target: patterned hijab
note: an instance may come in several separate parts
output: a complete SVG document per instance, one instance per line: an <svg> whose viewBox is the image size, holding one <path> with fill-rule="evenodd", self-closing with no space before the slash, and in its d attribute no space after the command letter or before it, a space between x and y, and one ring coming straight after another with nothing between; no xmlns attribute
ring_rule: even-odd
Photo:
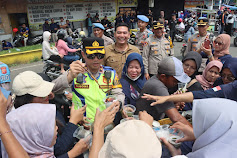
<svg viewBox="0 0 237 158"><path fill-rule="evenodd" d="M55 124L56 110L56 106L53 104L47 104L31 103L20 107L17 109L11 112L7 115L7 120L12 130L12 131L16 138L31 158L55 158L54 154L53 153L53 147L50 147L54 136ZM2 154L3 158L4 158L8 157L6 152L4 148L3 147Z"/></svg>

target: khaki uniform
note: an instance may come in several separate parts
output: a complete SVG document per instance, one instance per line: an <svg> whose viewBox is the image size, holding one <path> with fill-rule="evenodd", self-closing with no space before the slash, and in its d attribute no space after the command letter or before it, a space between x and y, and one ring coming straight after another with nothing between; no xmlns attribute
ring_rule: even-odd
<svg viewBox="0 0 237 158"><path fill-rule="evenodd" d="M104 39L104 45L105 47L111 44L114 44L114 41L110 38L104 35L103 34L102 39Z"/></svg>
<svg viewBox="0 0 237 158"><path fill-rule="evenodd" d="M158 65L163 58L174 55L174 50L171 48L170 43L165 37L163 37L160 39L158 39L155 35L151 35L146 41L143 50L143 54L142 54L145 71L145 73L148 73L153 75L157 74L158 70Z"/></svg>
<svg viewBox="0 0 237 158"><path fill-rule="evenodd" d="M201 46L201 45L204 41L206 37L209 37L210 33L207 33L207 35L203 37L200 36L199 33L197 33L193 35L188 39L188 43L187 48L185 54L185 56L188 52L193 51L197 51ZM203 71L206 66L206 63L207 59L204 58L203 57L201 66L198 71L200 72L204 72Z"/></svg>
<svg viewBox="0 0 237 158"><path fill-rule="evenodd" d="M136 52L140 54L140 52L138 48L132 45L128 44L128 47L126 51L122 52L121 52L117 50L116 51L115 44L113 44L106 47L105 48L105 55L104 60L102 64L102 65L109 66L116 70L116 71L120 80L122 72L122 71L128 55L132 53Z"/></svg>
<svg viewBox="0 0 237 158"><path fill-rule="evenodd" d="M136 41L135 42L136 47L140 50L141 54L143 52L143 48L145 41L152 33L150 30L146 29L142 32L138 31L135 37Z"/></svg>

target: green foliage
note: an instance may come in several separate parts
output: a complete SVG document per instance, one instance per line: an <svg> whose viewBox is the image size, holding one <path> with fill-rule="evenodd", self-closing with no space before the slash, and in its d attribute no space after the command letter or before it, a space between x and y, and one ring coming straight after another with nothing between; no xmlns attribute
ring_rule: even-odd
<svg viewBox="0 0 237 158"><path fill-rule="evenodd" d="M12 53L21 52L27 51L31 50L42 49L42 45L41 44L37 44L37 45L28 46L24 47L14 48L8 50L0 51L0 55Z"/></svg>

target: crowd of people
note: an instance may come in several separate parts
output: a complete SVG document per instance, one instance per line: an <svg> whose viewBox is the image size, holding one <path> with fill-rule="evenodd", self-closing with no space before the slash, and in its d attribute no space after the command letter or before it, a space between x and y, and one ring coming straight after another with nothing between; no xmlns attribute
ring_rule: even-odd
<svg viewBox="0 0 237 158"><path fill-rule="evenodd" d="M150 9L149 15L139 15L133 18L127 13L123 16L117 15L116 25L114 35L115 41L104 35L104 31L109 24L106 16L101 22L98 14L92 19L88 13L86 21L88 32L88 37L83 39L81 48L71 49L65 41L66 32L62 31L55 36L58 26L49 24L45 20L42 47L43 60L55 60L61 65L61 75L51 82L47 81L44 75L29 71L22 72L16 76L11 83L9 66L0 62L0 121L1 153L3 158L10 157L55 157L62 158L87 157L91 158L126 157L148 158L153 157L188 157L192 158L203 157L234 157L236 140L235 131L237 118L235 112L237 97L236 81L237 75L237 58L231 56L230 49L230 34L221 34L211 39L210 34L207 30L209 26L209 19L200 16L197 21L197 33L192 33L192 24L187 29L187 49L182 61L174 56L173 34L176 23L176 14L172 14L172 19L167 24L163 11L156 22ZM182 131L185 136L175 141L182 144L178 149L165 138L158 139L153 127L155 122L166 118L172 122L170 129L174 128ZM69 122L66 121L60 108L51 103L56 94L62 94L63 92L71 103ZM134 46L128 43L130 36L130 29L135 26L136 21L139 28ZM192 110L192 122L188 121L180 112ZM62 17L59 25L61 29L67 29L71 26ZM65 70L63 64L65 60L71 61L69 69ZM55 47L51 48L49 42L51 38L55 38ZM73 53L81 51L82 61ZM73 137L77 134L85 134L79 140ZM165 30L168 24L170 28L170 38ZM134 115L130 116L131 106L135 108ZM65 93L66 88L71 88L71 93ZM90 37L93 32L94 37ZM178 85L183 85L181 89Z"/></svg>

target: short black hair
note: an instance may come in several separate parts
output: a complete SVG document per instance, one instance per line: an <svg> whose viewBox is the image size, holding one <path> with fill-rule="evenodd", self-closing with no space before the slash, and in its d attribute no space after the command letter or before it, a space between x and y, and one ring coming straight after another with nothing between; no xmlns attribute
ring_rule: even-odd
<svg viewBox="0 0 237 158"><path fill-rule="evenodd" d="M117 28L123 26L128 28L128 31L130 31L130 30L127 24L125 23L118 23L115 28L115 33L117 30Z"/></svg>
<svg viewBox="0 0 237 158"><path fill-rule="evenodd" d="M31 103L32 103L33 99L35 96L28 94L27 94L20 96L16 96L14 103L14 106L16 109L26 104Z"/></svg>
<svg viewBox="0 0 237 158"><path fill-rule="evenodd" d="M63 19L63 17L60 17L60 19Z"/></svg>

